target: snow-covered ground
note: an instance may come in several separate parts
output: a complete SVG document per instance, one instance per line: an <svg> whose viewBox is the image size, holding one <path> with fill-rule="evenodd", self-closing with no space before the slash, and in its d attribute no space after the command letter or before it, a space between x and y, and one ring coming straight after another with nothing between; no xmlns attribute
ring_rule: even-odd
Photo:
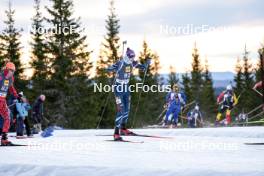
<svg viewBox="0 0 264 176"><path fill-rule="evenodd" d="M245 145L246 142L264 142L264 127L233 127L231 128L215 128L193 129L138 129L133 131L143 134L156 135L174 137L170 139L145 138L141 137L125 137L125 139L137 141L145 141L141 144L135 143L125 143L109 142L104 140L113 138L109 136L95 136L99 134L112 134L113 130L61 130L55 131L53 137L43 138L36 136L36 138L19 140L10 138L13 142L24 144L31 144L31 147L0 147L0 175L9 176L102 176L106 175L112 176L119 175L126 176L149 175L153 176L166 175L189 176L193 175L206 176L227 176L234 175L245 176L264 175L264 145L255 146Z"/></svg>

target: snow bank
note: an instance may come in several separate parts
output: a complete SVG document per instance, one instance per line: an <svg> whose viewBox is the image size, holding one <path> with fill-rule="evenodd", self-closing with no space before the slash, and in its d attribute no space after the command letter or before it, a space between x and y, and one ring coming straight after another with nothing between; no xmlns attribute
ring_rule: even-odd
<svg viewBox="0 0 264 176"><path fill-rule="evenodd" d="M95 136L99 134L112 134L113 130L59 130L54 132L54 136L49 138L42 138L38 136L32 139L18 140L10 138L13 142L19 143L38 145L29 147L0 147L0 153L1 157L0 164L0 175L11 176L88 176L107 176L120 175L125 176L148 175L177 175L190 176L194 175L217 176L237 175L241 176L246 175L255 175L264 176L264 146L248 146L243 144L246 142L264 142L264 127L233 127L231 128L215 128L193 129L135 129L134 131L144 134L173 137L173 139L165 139L134 137L124 137L129 140L140 141L144 141L144 144L122 143L110 142L104 141L113 137L109 136Z"/></svg>

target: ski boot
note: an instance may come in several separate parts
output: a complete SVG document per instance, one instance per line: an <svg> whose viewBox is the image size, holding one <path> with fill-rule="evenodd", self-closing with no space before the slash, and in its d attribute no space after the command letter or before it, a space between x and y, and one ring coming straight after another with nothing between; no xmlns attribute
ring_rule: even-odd
<svg viewBox="0 0 264 176"><path fill-rule="evenodd" d="M179 127L175 124L173 124L171 128L177 128Z"/></svg>
<svg viewBox="0 0 264 176"><path fill-rule="evenodd" d="M2 138L1 142L1 146L12 146L14 144L12 142L6 139L7 140L3 140Z"/></svg>
<svg viewBox="0 0 264 176"><path fill-rule="evenodd" d="M14 144L12 142L7 139L7 134L5 133L2 134L1 142L1 146L11 146Z"/></svg>
<svg viewBox="0 0 264 176"><path fill-rule="evenodd" d="M123 140L121 136L119 135L121 134L114 134L114 141L122 141Z"/></svg>
<svg viewBox="0 0 264 176"><path fill-rule="evenodd" d="M161 127L163 128L167 128L167 124L165 123L166 122L162 123Z"/></svg>
<svg viewBox="0 0 264 176"><path fill-rule="evenodd" d="M120 131L118 127L115 127L114 137L113 135L114 139L114 141L122 141L123 140L121 136L120 135Z"/></svg>
<svg viewBox="0 0 264 176"><path fill-rule="evenodd" d="M220 121L216 120L214 124L215 127L220 127Z"/></svg>

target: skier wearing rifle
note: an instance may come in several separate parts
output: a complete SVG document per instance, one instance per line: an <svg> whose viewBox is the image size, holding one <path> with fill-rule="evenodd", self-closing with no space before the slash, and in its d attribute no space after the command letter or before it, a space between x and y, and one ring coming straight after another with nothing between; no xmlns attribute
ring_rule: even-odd
<svg viewBox="0 0 264 176"><path fill-rule="evenodd" d="M218 96L217 101L218 106L219 104L218 113L216 119L216 125L218 125L219 124L221 119L222 119L222 116L225 112L226 116L226 125L230 124L231 122L231 111L238 102L238 100L235 94L231 85L229 85L225 88L227 89L224 91Z"/></svg>
<svg viewBox="0 0 264 176"><path fill-rule="evenodd" d="M168 93L166 97L166 104L165 106L167 107L166 118L165 116L164 126L165 126L169 125L168 120L170 115L173 114L173 123L174 127L178 127L177 126L179 115L184 107L186 103L186 95L182 92L179 91L179 86L176 84L174 84L172 88L171 92Z"/></svg>
<svg viewBox="0 0 264 176"><path fill-rule="evenodd" d="M4 121L3 126L2 132L1 145L6 146L12 145L12 144L8 139L7 134L9 130L10 124L10 120L9 113L6 101L6 99L8 92L14 96L16 98L18 98L18 95L16 90L13 85L14 83L14 78L13 76L16 69L14 64L12 62L8 62L5 67L3 71L3 72L0 73L0 114Z"/></svg>
<svg viewBox="0 0 264 176"><path fill-rule="evenodd" d="M150 64L150 59L147 59L147 63L143 65L134 60L135 56L135 52L129 48L127 48L125 56L123 56L121 60L116 62L116 63L108 68L107 67L107 71L115 72L116 74L114 82L114 91L116 104L117 108L117 112L115 122L114 139L115 141L119 141L123 140L120 135L133 135L134 133L127 129L126 126L128 119L130 108L130 96L129 83L130 77L132 73L133 68L138 68L143 70L147 69L149 64Z"/></svg>

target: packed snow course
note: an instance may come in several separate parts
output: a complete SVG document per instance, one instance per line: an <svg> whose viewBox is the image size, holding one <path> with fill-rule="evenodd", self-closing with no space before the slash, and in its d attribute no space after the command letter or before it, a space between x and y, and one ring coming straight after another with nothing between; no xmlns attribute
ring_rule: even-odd
<svg viewBox="0 0 264 176"><path fill-rule="evenodd" d="M157 176L163 175L182 176L228 176L232 175L247 176L264 176L264 145L244 145L248 143L264 142L264 127L226 127L224 128L183 129L135 129L134 132L141 134L164 136L172 138L151 138L131 136L124 137L124 139L134 141L144 141L144 143L129 143L105 141L112 139L112 136L97 136L100 135L111 135L114 130L55 130L52 137L45 138L38 136L27 139L17 139L10 136L10 140L15 143L30 145L26 147L0 147L0 175L7 176L114 176L118 175L127 176L140 176L144 175Z"/></svg>

